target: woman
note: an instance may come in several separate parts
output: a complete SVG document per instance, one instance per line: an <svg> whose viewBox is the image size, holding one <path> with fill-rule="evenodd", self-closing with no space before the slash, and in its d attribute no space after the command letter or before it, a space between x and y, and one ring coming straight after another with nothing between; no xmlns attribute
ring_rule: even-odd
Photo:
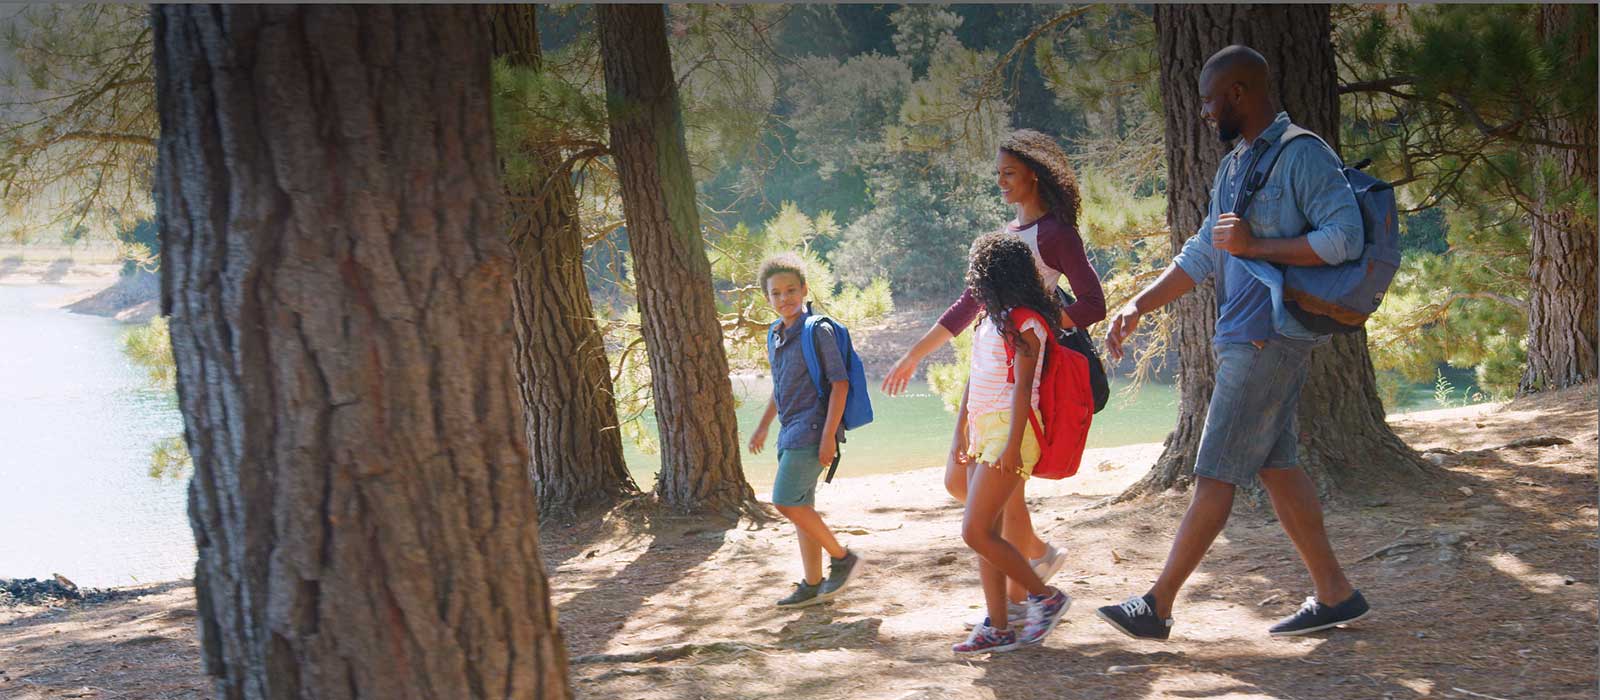
<svg viewBox="0 0 1600 700"><path fill-rule="evenodd" d="M1107 311L1099 277L1090 264L1076 224L1080 200L1076 177L1063 150L1051 137L1028 128L1011 132L999 147L996 170L997 181L1003 200L1015 207L1015 218L1006 228L1028 244L1046 290L1055 290L1064 275L1077 301L1064 308L1060 320L1061 329L1084 328L1103 319ZM886 394L892 396L902 393L921 360L965 330L980 312L980 302L968 291L949 307L923 337L892 366L881 386ZM1062 552L1038 538L1025 505L1023 488L1014 490L1003 511L1003 536L1028 558L1036 573L1047 582L1066 561ZM951 495L964 502L967 490L966 406L960 412L944 481ZM1027 592L1015 581L1008 583L1008 599L1018 605Z"/></svg>

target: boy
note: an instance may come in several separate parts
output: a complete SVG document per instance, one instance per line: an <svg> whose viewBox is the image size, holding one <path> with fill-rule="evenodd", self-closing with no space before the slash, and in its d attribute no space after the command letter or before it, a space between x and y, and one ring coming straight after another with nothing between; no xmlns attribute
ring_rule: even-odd
<svg viewBox="0 0 1600 700"><path fill-rule="evenodd" d="M800 347L805 318L810 314L803 264L794 254L783 254L764 261L759 271L759 282L781 320L775 328L770 360L774 385L772 397L748 445L752 453L761 453L771 421L778 416L781 425L777 442L779 466L772 494L772 504L796 526L805 576L790 595L777 602L778 607L804 607L829 600L845 587L861 559L841 545L813 507L818 476L837 458L840 424L849 387L847 369L834 338L833 325L820 322L813 327L819 362L825 381L831 386L826 402L818 395ZM826 551L831 559L826 580L821 575L821 552Z"/></svg>

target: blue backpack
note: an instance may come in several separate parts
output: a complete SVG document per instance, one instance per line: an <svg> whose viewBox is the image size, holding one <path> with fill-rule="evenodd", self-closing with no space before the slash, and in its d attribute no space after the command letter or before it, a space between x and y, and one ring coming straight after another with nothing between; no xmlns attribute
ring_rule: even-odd
<svg viewBox="0 0 1600 700"><path fill-rule="evenodd" d="M832 326L838 349L847 369L849 388L840 425L841 429L850 430L858 428L871 422L874 416L868 393L868 386L862 361L854 349L847 329L835 320L824 315L811 314L804 321L801 333L801 344L803 356L810 376L817 389L822 404L826 406L831 386L825 381L816 345L815 328L818 323L827 323ZM770 366L774 353L776 336L783 326L780 319L771 325L767 337L767 351Z"/></svg>
<svg viewBox="0 0 1600 700"><path fill-rule="evenodd" d="M1361 329L1370 315L1376 311L1394 278L1401 260L1395 195L1390 184L1361 171L1371 161L1365 161L1341 169L1353 192L1362 215L1365 245L1359 258L1338 265L1320 266L1277 266L1283 277L1284 309L1310 331L1318 334L1351 333ZM1233 211L1243 217L1252 197L1264 184L1278 157L1289 142L1298 137L1309 136L1322 142L1319 136L1298 126L1291 125L1260 159L1239 194Z"/></svg>

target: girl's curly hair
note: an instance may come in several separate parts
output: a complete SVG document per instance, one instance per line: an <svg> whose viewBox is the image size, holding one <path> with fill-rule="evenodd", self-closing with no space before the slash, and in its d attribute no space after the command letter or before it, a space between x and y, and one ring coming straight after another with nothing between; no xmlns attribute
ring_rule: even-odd
<svg viewBox="0 0 1600 700"><path fill-rule="evenodd" d="M1028 129L1018 129L1007 135L1000 145L1000 149L1022 161L1038 178L1040 194L1051 212L1055 213L1061 222L1073 225L1077 224L1081 198L1077 178L1065 152L1053 138L1036 130Z"/></svg>
<svg viewBox="0 0 1600 700"><path fill-rule="evenodd" d="M1044 317L1051 339L1061 332L1059 317L1061 309L1054 296L1046 292L1029 246L1014 234L997 231L977 237L971 248L965 283L984 309L985 319L993 321L1008 343L1026 354L1027 349L1016 323L1012 321L1010 311L1018 307L1029 308Z"/></svg>

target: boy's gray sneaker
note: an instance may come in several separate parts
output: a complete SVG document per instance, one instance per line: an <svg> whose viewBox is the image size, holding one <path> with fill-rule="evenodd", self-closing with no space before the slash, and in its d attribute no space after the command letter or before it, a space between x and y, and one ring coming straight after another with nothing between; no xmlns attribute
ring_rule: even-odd
<svg viewBox="0 0 1600 700"><path fill-rule="evenodd" d="M823 584L808 584L802 581L795 584L795 590L788 596L778 601L775 606L782 608L793 608L804 607L820 603L825 601L821 594Z"/></svg>
<svg viewBox="0 0 1600 700"><path fill-rule="evenodd" d="M821 596L825 598L831 598L847 585L851 578L855 569L860 562L860 558L852 550L847 550L846 557L839 559L830 559L828 577L821 583Z"/></svg>

